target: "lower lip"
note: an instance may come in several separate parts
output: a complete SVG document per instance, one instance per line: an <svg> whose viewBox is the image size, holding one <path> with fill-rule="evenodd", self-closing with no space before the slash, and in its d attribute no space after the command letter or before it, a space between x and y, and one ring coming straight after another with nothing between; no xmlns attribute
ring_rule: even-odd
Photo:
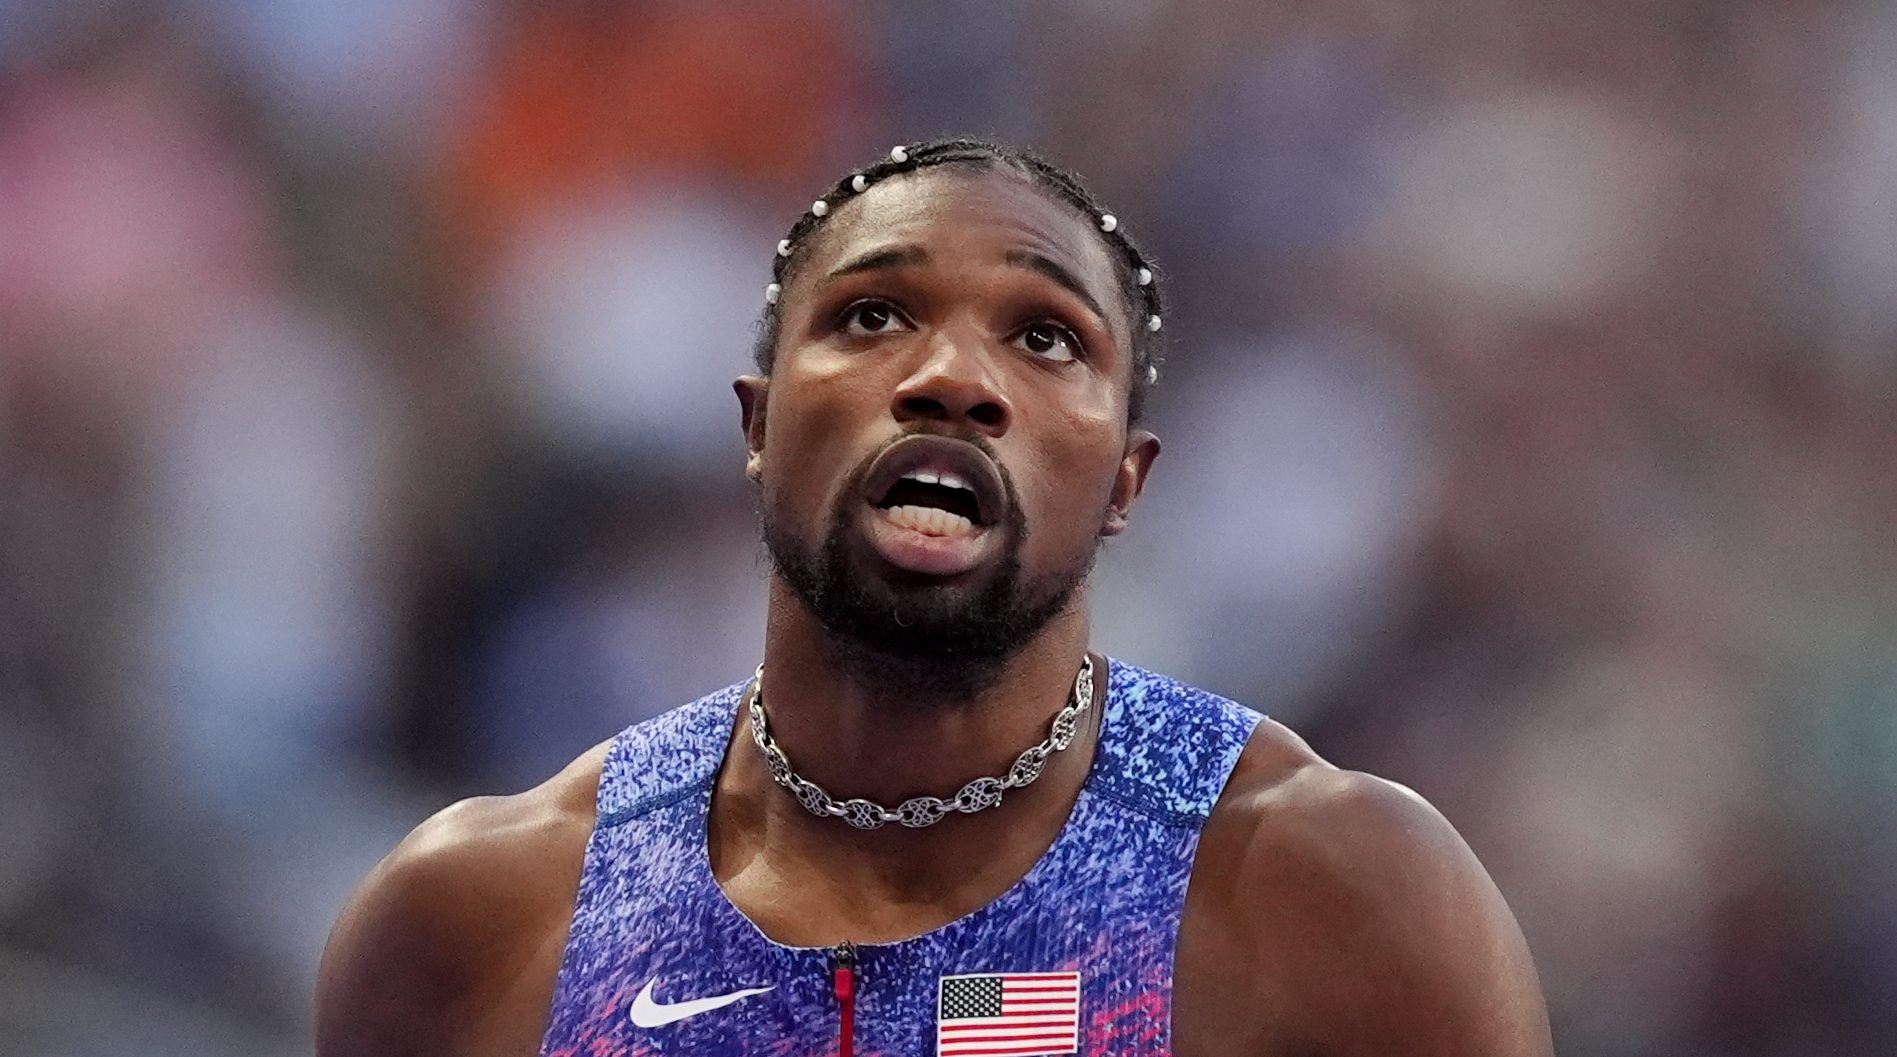
<svg viewBox="0 0 1897 1057"><path fill-rule="evenodd" d="M999 536L991 528L983 527L968 535L932 535L896 524L879 508L867 507L866 531L871 545L891 565L909 572L946 577L965 573L977 567L990 557L996 546Z"/></svg>

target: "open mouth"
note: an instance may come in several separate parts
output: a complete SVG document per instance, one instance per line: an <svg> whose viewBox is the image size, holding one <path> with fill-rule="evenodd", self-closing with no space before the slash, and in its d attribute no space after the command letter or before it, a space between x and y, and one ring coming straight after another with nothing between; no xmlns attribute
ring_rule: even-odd
<svg viewBox="0 0 1897 1057"><path fill-rule="evenodd" d="M894 525L932 536L973 536L996 522L1007 503L997 466L981 449L967 442L930 434L918 434L892 444L873 464L865 488L867 501Z"/></svg>
<svg viewBox="0 0 1897 1057"><path fill-rule="evenodd" d="M918 469L908 471L891 485L881 499L873 504L898 526L931 535L941 536L974 534L981 526L980 506L974 488L952 471Z"/></svg>

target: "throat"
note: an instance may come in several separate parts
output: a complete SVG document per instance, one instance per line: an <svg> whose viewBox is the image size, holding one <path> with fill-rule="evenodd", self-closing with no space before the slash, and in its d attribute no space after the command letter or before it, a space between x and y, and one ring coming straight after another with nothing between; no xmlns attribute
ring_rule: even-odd
<svg viewBox="0 0 1897 1057"><path fill-rule="evenodd" d="M911 829L929 828L951 814L971 814L999 807L1005 795L1033 786L1054 758L1070 749L1096 705L1097 662L1089 655L1083 657L1069 690L1057 698L1050 694L1043 700L1052 709L1041 738L1018 748L1010 736L1036 717L1030 710L993 701L984 710L972 699L958 712L907 710L898 713L882 710L823 723L821 717L793 714L805 744L818 743L816 732L827 726L829 737L822 742L839 761L832 767L867 786L904 783L913 787L896 791L901 800L871 801L869 791L846 791L841 801L802 774L780 743L767 712L763 664L751 686L741 722L774 780L819 820L840 819L856 829L872 830L896 823ZM987 773L941 785L940 792L914 791L934 773L959 762L988 763ZM1022 707L1041 695L1019 697Z"/></svg>
<svg viewBox="0 0 1897 1057"><path fill-rule="evenodd" d="M971 704L992 696L1007 678L1005 658L967 657L949 653L899 650L851 636L826 636L822 647L832 671L862 695L872 711L894 718L908 717L918 712L953 713L968 710Z"/></svg>
<svg viewBox="0 0 1897 1057"><path fill-rule="evenodd" d="M1085 727L1067 752L1055 755L1039 782L1009 794L997 809L949 817L926 829L908 829L897 824L866 832L810 815L768 777L748 738L737 739L712 805L709 848L713 875L728 900L776 943L803 947L832 945L843 939L880 945L914 938L948 926L1002 898L1034 870L1065 833L1092 761L1098 737ZM976 777L981 768L965 766L957 771L963 779Z"/></svg>

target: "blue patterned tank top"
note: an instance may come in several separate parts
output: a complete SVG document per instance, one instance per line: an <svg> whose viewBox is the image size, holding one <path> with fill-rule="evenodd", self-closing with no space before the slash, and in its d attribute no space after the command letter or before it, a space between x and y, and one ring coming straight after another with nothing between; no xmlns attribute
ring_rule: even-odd
<svg viewBox="0 0 1897 1057"><path fill-rule="evenodd" d="M745 685L735 685L623 731L608 749L572 924L557 984L542 1057L630 1057L662 1054L707 1057L1012 1057L1058 1054L1164 1057L1171 1052L1172 969L1181 913L1199 833L1260 715L1208 692L1110 658L1102 730L1093 764L1064 829L1024 877L990 904L931 932L904 941L858 946L854 974L839 973L835 950L786 946L768 938L728 900L711 872L706 836L712 788ZM847 1006L853 1023L847 1047L839 1040Z"/></svg>

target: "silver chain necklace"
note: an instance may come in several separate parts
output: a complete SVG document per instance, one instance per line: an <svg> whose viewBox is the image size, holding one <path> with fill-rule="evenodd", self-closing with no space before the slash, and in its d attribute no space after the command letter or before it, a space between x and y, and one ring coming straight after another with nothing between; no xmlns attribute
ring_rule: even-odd
<svg viewBox="0 0 1897 1057"><path fill-rule="evenodd" d="M1071 701L1054 716L1046 739L1020 753L1003 777L981 777L967 783L949 799L917 795L893 809L859 797L838 802L820 786L798 774L770 734L762 703L762 664L757 671L748 716L752 736L773 778L814 815L839 818L859 829L875 829L894 821L915 829L933 825L953 811L970 814L999 804L1005 791L1026 787L1039 777L1049 756L1068 747L1077 732L1080 717L1093 698L1093 666L1090 656L1086 656L1077 675Z"/></svg>

